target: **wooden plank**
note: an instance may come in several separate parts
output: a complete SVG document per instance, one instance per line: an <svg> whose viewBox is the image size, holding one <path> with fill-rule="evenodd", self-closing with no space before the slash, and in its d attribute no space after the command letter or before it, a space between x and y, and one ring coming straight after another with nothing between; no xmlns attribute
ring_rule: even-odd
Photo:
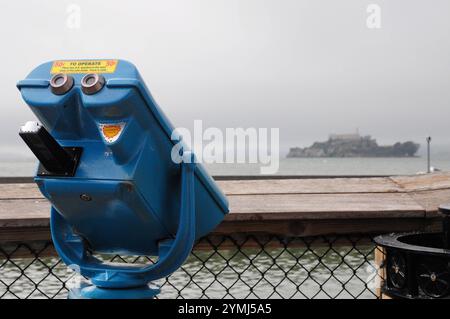
<svg viewBox="0 0 450 319"><path fill-rule="evenodd" d="M369 193L398 192L403 190L398 185L388 178L336 178L332 179L313 179L249 180L242 180L220 181L216 182L226 195L241 194L287 194L291 193L295 194L310 193ZM29 198L44 198L34 183L18 183L16 184L0 184L0 199Z"/></svg>
<svg viewBox="0 0 450 319"><path fill-rule="evenodd" d="M372 178L345 178L301 179L274 179L266 180L262 179L254 180L225 180L217 181L218 185L227 195L260 194L309 194L319 193L323 194L334 193L382 193L431 190L437 189L450 188L450 173L437 173L433 174L422 175ZM34 183L16 183L14 184L0 184L0 199L27 198L43 198L37 187Z"/></svg>
<svg viewBox="0 0 450 319"><path fill-rule="evenodd" d="M367 218L425 217L424 209L406 194L375 194L335 194L259 195L234 195L228 197L230 204L230 214L226 217L230 220L262 220L295 219ZM23 225L42 226L49 215L50 205L45 199L24 199L20 200L0 200L0 226L5 227Z"/></svg>
<svg viewBox="0 0 450 319"><path fill-rule="evenodd" d="M263 233L298 236L312 236L328 234L377 233L383 232L420 230L431 227L438 228L437 208L440 204L450 201L450 173L414 176L367 178L281 179L236 180L218 181L219 185L228 195L231 212L214 232L227 234L238 233ZM49 219L50 205L42 196L34 183L18 183L14 184L0 184L0 240L27 239L45 240L49 238Z"/></svg>
<svg viewBox="0 0 450 319"><path fill-rule="evenodd" d="M426 215L430 217L438 215L438 207L442 204L450 203L450 189L442 189L438 190L432 190L416 192L413 192L409 194L414 200L424 208Z"/></svg>
<svg viewBox="0 0 450 319"><path fill-rule="evenodd" d="M355 234L378 234L396 232L425 231L431 231L439 229L441 225L441 220L434 218L410 218L394 219L390 218L360 219L327 219L305 220L271 220L270 222L257 220L253 221L232 220L230 215L211 233L216 234L257 234L261 233L284 236L306 237L309 236Z"/></svg>
<svg viewBox="0 0 450 319"><path fill-rule="evenodd" d="M263 194L310 194L319 193L323 194L334 193L389 193L402 191L402 188L388 178L334 178L332 179L300 179L244 180L222 181L217 181L219 187L223 190L226 195Z"/></svg>
<svg viewBox="0 0 450 319"><path fill-rule="evenodd" d="M419 191L434 190L445 189L450 189L450 172L438 172L440 173L426 174L407 176L395 176L389 178L403 189L408 192Z"/></svg>
<svg viewBox="0 0 450 319"><path fill-rule="evenodd" d="M0 200L0 227L16 227L47 226L49 225L50 203L45 199L23 199L19 200Z"/></svg>
<svg viewBox="0 0 450 319"><path fill-rule="evenodd" d="M298 194L294 195L290 194L286 195L237 195L229 196L230 208L231 212L229 218L235 220L245 220L302 219L359 218L386 218L409 217L425 217L424 209L419 205L408 195L399 193L395 194L391 193L381 194L374 193L372 194Z"/></svg>
<svg viewBox="0 0 450 319"><path fill-rule="evenodd" d="M35 183L18 183L14 184L0 184L0 200L9 199L39 199L44 198L40 191Z"/></svg>
<svg viewBox="0 0 450 319"><path fill-rule="evenodd" d="M394 232L427 231L437 231L441 226L441 220L437 218L404 218L395 220L389 219L364 219L296 220L254 221L233 221L226 218L223 222L211 232L211 235L243 236L254 235L267 235L285 237L304 237L313 236L365 234L369 236L378 234ZM50 240L50 229L48 225L43 227L39 226L34 226L26 227L22 226L16 227L0 227L0 243L13 242L23 242L46 241Z"/></svg>
<svg viewBox="0 0 450 319"><path fill-rule="evenodd" d="M47 226L28 226L6 227L0 227L0 243L13 242L25 243L29 242L42 241L51 241L50 227L47 222Z"/></svg>

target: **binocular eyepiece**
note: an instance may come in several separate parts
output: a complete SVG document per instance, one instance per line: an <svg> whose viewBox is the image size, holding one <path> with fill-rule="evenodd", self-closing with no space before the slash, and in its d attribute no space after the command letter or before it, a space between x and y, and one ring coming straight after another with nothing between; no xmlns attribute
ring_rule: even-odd
<svg viewBox="0 0 450 319"><path fill-rule="evenodd" d="M73 77L62 73L60 73L53 76L50 81L51 92L57 95L62 95L66 93L72 88L74 84L74 80Z"/></svg>
<svg viewBox="0 0 450 319"><path fill-rule="evenodd" d="M50 84L51 92L56 95L63 95L70 91L74 85L74 79L72 76L62 73L56 73L50 80ZM105 79L102 75L94 73L90 73L85 75L81 80L81 89L84 94L90 95L94 94L98 92L104 87L105 83Z"/></svg>

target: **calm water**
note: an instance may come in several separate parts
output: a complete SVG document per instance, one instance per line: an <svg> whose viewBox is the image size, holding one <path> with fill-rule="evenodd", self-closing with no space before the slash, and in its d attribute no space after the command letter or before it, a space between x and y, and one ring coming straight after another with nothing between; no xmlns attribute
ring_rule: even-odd
<svg viewBox="0 0 450 319"><path fill-rule="evenodd" d="M284 158L280 159L279 170L277 175L394 175L413 174L426 171L427 162L425 157L417 157L413 158L294 158L290 159ZM211 175L256 175L260 174L260 165L256 164L204 164ZM0 162L0 176L34 176L36 165L35 161L5 160ZM432 166L445 171L450 171L450 154L443 154L432 158Z"/></svg>
<svg viewBox="0 0 450 319"><path fill-rule="evenodd" d="M413 158L299 158L281 159L277 175L395 175L414 174L426 171L427 163L425 158L421 157ZM256 164L210 164L206 166L209 172L214 175L258 175L260 170L260 166ZM446 171L450 171L450 157L435 158L432 162L432 166Z"/></svg>

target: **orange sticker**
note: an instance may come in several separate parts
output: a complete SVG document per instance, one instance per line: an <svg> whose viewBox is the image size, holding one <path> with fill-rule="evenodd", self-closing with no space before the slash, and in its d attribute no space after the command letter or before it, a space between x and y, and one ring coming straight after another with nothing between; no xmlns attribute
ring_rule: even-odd
<svg viewBox="0 0 450 319"><path fill-rule="evenodd" d="M120 136L121 133L125 125L125 123L115 123L113 124L99 124L100 131L102 135L106 142L111 143L115 142Z"/></svg>

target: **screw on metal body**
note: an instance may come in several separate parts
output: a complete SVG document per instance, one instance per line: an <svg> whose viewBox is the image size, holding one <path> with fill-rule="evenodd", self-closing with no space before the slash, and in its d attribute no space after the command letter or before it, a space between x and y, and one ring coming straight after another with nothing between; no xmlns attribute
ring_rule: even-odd
<svg viewBox="0 0 450 319"><path fill-rule="evenodd" d="M92 199L90 195L86 194L81 194L80 197L81 200L86 201L91 201Z"/></svg>

